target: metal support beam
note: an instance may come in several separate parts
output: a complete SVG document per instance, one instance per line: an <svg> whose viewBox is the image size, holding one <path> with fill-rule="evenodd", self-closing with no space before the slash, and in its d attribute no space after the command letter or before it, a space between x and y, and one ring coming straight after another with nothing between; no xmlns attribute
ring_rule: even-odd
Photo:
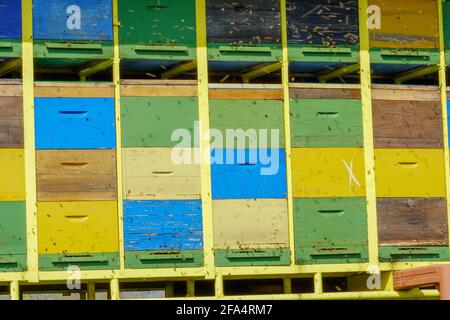
<svg viewBox="0 0 450 320"><path fill-rule="evenodd" d="M319 81L322 83L325 83L329 81L340 77L346 75L353 73L354 73L360 70L360 63L356 63L354 64L345 66L339 69L330 72L319 77Z"/></svg>
<svg viewBox="0 0 450 320"><path fill-rule="evenodd" d="M114 63L113 59L108 59L110 60L98 61L93 63L87 67L79 71L79 76L81 81L86 81L87 77L91 76L95 74L109 69L113 67L113 63Z"/></svg>
<svg viewBox="0 0 450 320"><path fill-rule="evenodd" d="M20 300L20 289L19 282L17 281L12 281L10 284L10 294L11 300Z"/></svg>
<svg viewBox="0 0 450 320"><path fill-rule="evenodd" d="M87 300L96 300L96 287L95 282L88 282L87 285Z"/></svg>
<svg viewBox="0 0 450 320"><path fill-rule="evenodd" d="M170 69L162 73L161 78L165 80L168 79L173 78L178 75L195 70L197 67L197 61L194 60L177 65Z"/></svg>
<svg viewBox="0 0 450 320"><path fill-rule="evenodd" d="M110 281L110 288L111 296L111 300L120 300L120 293L119 280L116 278L115 278Z"/></svg>
<svg viewBox="0 0 450 320"><path fill-rule="evenodd" d="M22 66L22 60L23 59L19 58L8 62L3 65L0 66L0 77L12 72L19 70Z"/></svg>
<svg viewBox="0 0 450 320"><path fill-rule="evenodd" d="M263 66L250 71L241 75L241 77L244 83L249 83L250 80L269 74L279 70L283 67L283 62L279 62L272 64Z"/></svg>
<svg viewBox="0 0 450 320"><path fill-rule="evenodd" d="M314 274L314 293L318 294L322 294L323 292L323 278L322 273L318 273Z"/></svg>
<svg viewBox="0 0 450 320"><path fill-rule="evenodd" d="M430 66L403 73L394 78L395 83L397 84L401 84L407 81L415 79L432 74L439 71L439 65L432 65L434 66Z"/></svg>
<svg viewBox="0 0 450 320"><path fill-rule="evenodd" d="M186 284L187 288L187 297L195 297L195 280L191 279L189 279Z"/></svg>
<svg viewBox="0 0 450 320"><path fill-rule="evenodd" d="M283 290L284 294L291 294L292 292L292 279L288 277L287 277L283 279Z"/></svg>
<svg viewBox="0 0 450 320"><path fill-rule="evenodd" d="M361 99L363 115L364 156L365 164L366 198L369 261L370 268L374 268L378 269L379 261L378 236L377 204L376 189L374 141L373 119L372 102L372 86L371 71L370 48L367 9L368 11L368 0L359 0L359 18L360 40L360 68L361 90Z"/></svg>

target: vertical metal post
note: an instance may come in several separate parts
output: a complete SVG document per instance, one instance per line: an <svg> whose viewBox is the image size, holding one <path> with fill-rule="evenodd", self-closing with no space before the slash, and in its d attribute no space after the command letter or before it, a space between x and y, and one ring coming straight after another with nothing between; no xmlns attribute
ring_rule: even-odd
<svg viewBox="0 0 450 320"><path fill-rule="evenodd" d="M120 300L120 293L119 280L116 278L112 278L110 282L111 300Z"/></svg>
<svg viewBox="0 0 450 320"><path fill-rule="evenodd" d="M123 216L123 184L122 155L121 124L121 104L120 71L120 58L119 35L119 29L120 25L118 13L118 0L113 0L113 15L114 47L113 70L114 96L115 101L116 137L116 162L117 184L117 194L118 226L119 244L120 268L122 271L125 267L124 233L123 224L124 219Z"/></svg>
<svg viewBox="0 0 450 320"><path fill-rule="evenodd" d="M289 238L291 266L295 266L295 252L294 229L293 194L292 171L291 133L290 112L289 74L288 38L287 35L287 13L286 0L280 0L281 18L282 46L282 79L284 114L285 145L286 160L286 164L288 207Z"/></svg>
<svg viewBox="0 0 450 320"><path fill-rule="evenodd" d="M364 148L365 162L366 199L367 207L368 239L369 263L374 266L378 266L378 237L376 192L375 171L374 141L373 132L372 96L371 87L371 68L368 21L368 0L359 0L360 42L360 65L361 87L361 95L363 119Z"/></svg>
<svg viewBox="0 0 450 320"><path fill-rule="evenodd" d="M26 214L27 236L27 274L29 282L38 282L39 278L38 246L37 209L36 183L35 136L34 107L34 61L33 36L32 0L22 0L22 70L23 92L24 137L24 150L25 172L26 196Z"/></svg>
<svg viewBox="0 0 450 320"><path fill-rule="evenodd" d="M314 274L314 293L317 294L322 294L323 292L323 280L322 273L318 273Z"/></svg>
<svg viewBox="0 0 450 320"><path fill-rule="evenodd" d="M443 0L438 0L439 39L440 64L439 67L439 85L442 108L443 128L444 148L445 170L446 187L447 209L448 225L449 231L448 235L450 244L450 164L449 147L448 124L447 94L446 75L446 63L445 48L444 33ZM449 253L450 251L450 245L449 247Z"/></svg>
<svg viewBox="0 0 450 320"><path fill-rule="evenodd" d="M11 300L20 300L20 288L19 283L17 280L10 282L10 294Z"/></svg>
<svg viewBox="0 0 450 320"><path fill-rule="evenodd" d="M206 279L213 279L215 275L214 254L213 214L212 203L210 156L211 152L210 147L210 137L209 130L210 126L209 109L208 67L207 46L206 21L206 0L196 0L196 20L197 42L197 62L198 84L198 101L199 111L200 133L201 173L201 189L203 221L204 259L206 274Z"/></svg>

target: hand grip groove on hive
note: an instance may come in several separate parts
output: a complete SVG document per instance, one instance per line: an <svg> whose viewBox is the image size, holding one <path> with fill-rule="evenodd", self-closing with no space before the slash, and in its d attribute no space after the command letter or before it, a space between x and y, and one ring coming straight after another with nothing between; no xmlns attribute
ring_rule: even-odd
<svg viewBox="0 0 450 320"><path fill-rule="evenodd" d="M227 47L221 46L220 48L219 46L219 51L225 53L237 53L241 52L250 53L266 53L270 54L271 53L271 49L267 47Z"/></svg>
<svg viewBox="0 0 450 320"><path fill-rule="evenodd" d="M101 50L102 48L101 44L84 44L80 43L76 44L72 43L47 43L45 44L47 48L47 49L60 50L68 49L87 50Z"/></svg>
<svg viewBox="0 0 450 320"><path fill-rule="evenodd" d="M402 167L409 168L417 168L419 166L419 162L411 161L401 161L397 163Z"/></svg>
<svg viewBox="0 0 450 320"><path fill-rule="evenodd" d="M88 220L89 218L89 216L87 215L66 215L65 218L71 220L75 222L84 222Z"/></svg>
<svg viewBox="0 0 450 320"><path fill-rule="evenodd" d="M317 116L324 118L334 118L338 117L339 113L337 112L317 112Z"/></svg>
<svg viewBox="0 0 450 320"><path fill-rule="evenodd" d="M90 263L94 262L101 263L107 262L108 260L103 258L90 255L75 255L71 256L65 256L61 257L58 261L54 261L53 264L64 263Z"/></svg>
<svg viewBox="0 0 450 320"><path fill-rule="evenodd" d="M173 254L167 253L156 253L143 257L139 257L139 260L144 261L165 260L192 260L194 259L194 255L189 253Z"/></svg>
<svg viewBox="0 0 450 320"><path fill-rule="evenodd" d="M345 210L341 210L337 209L338 210L318 210L318 213L323 216L326 217L339 216L343 216L345 212Z"/></svg>
<svg viewBox="0 0 450 320"><path fill-rule="evenodd" d="M281 257L281 254L282 255L280 251L236 251L227 253L227 258L231 259L252 258L274 258Z"/></svg>
<svg viewBox="0 0 450 320"><path fill-rule="evenodd" d="M63 115L87 115L88 112L86 111L61 111L57 112Z"/></svg>
<svg viewBox="0 0 450 320"><path fill-rule="evenodd" d="M84 167L88 165L88 163L86 162L62 162L61 164L62 166L71 167Z"/></svg>

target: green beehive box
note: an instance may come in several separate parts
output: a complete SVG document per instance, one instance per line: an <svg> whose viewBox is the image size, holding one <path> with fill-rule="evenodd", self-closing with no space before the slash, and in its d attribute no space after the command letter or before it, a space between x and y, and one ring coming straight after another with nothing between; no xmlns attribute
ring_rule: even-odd
<svg viewBox="0 0 450 320"><path fill-rule="evenodd" d="M316 198L312 199L294 199L294 228L296 259L296 264L312 264L355 263L364 262L368 260L367 234L366 201L362 198Z"/></svg>
<svg viewBox="0 0 450 320"><path fill-rule="evenodd" d="M25 202L0 202L0 272L17 272L26 270L26 264L27 254L26 245L27 241L26 234L26 217Z"/></svg>
<svg viewBox="0 0 450 320"><path fill-rule="evenodd" d="M122 143L124 147L173 147L179 144L179 140L172 140L172 134L178 129L187 129L193 138L195 135L195 121L198 121L198 103L196 97L123 97L121 107L122 131ZM198 147L200 142L192 139L190 147Z"/></svg>
<svg viewBox="0 0 450 320"><path fill-rule="evenodd" d="M295 99L291 101L291 134L292 146L299 148L355 148L363 146L363 130L361 101L354 99Z"/></svg>
<svg viewBox="0 0 450 320"><path fill-rule="evenodd" d="M196 57L196 33L195 0L119 0L120 40L120 50L121 58L128 59L180 60L194 60Z"/></svg>
<svg viewBox="0 0 450 320"><path fill-rule="evenodd" d="M446 62L450 64L450 2L446 0L443 3L444 26L444 34L445 48Z"/></svg>

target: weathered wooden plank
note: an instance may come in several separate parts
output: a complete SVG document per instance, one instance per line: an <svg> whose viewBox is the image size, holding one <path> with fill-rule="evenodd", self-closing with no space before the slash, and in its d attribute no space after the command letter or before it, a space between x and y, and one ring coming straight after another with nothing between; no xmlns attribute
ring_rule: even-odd
<svg viewBox="0 0 450 320"><path fill-rule="evenodd" d="M39 82L35 84L35 97L68 97L66 98L74 97L89 97L93 98L108 97L114 97L114 88L112 84L84 83L57 83Z"/></svg>
<svg viewBox="0 0 450 320"><path fill-rule="evenodd" d="M414 101L395 101L373 100L372 104L373 108L374 133L375 145L376 148L443 148L443 127L441 106L440 102Z"/></svg>
<svg viewBox="0 0 450 320"><path fill-rule="evenodd" d="M198 94L197 90L197 86L189 85L153 85L149 86L143 85L121 85L121 95L128 97L172 97L170 96L179 97L196 97Z"/></svg>
<svg viewBox="0 0 450 320"><path fill-rule="evenodd" d="M281 39L280 22L280 6L278 0L209 0L206 2L207 10L207 33L208 41L212 42L236 44L247 43L245 44L274 43L280 43Z"/></svg>
<svg viewBox="0 0 450 320"><path fill-rule="evenodd" d="M440 93L438 87L431 87L421 88L418 86L380 86L374 85L374 88L372 90L372 96L373 100L387 100L402 101L400 100L409 101L411 100L416 101L433 101L440 102Z"/></svg>
<svg viewBox="0 0 450 320"><path fill-rule="evenodd" d="M23 90L21 81L0 81L0 97L6 96L7 97L17 97L17 96L21 97L23 94Z"/></svg>
<svg viewBox="0 0 450 320"><path fill-rule="evenodd" d="M91 200L95 201L112 200L117 200L116 185L116 172L115 151L109 150L40 150L36 152L37 186L38 201L84 201Z"/></svg>
<svg viewBox="0 0 450 320"><path fill-rule="evenodd" d="M236 89L209 89L209 98L212 100L255 100L253 99L262 100L283 100L283 94L282 90L269 90L247 89L240 89L242 90Z"/></svg>
<svg viewBox="0 0 450 320"><path fill-rule="evenodd" d="M23 117L23 104L22 97L0 97L0 148L23 148L24 144Z"/></svg>
<svg viewBox="0 0 450 320"><path fill-rule="evenodd" d="M348 89L314 88L290 88L290 98L293 99L361 99L361 93L360 89Z"/></svg>
<svg viewBox="0 0 450 320"><path fill-rule="evenodd" d="M379 241L381 245L394 245L398 246L421 245L448 245L448 237L446 200L442 198L381 198L377 200L378 216L378 227Z"/></svg>
<svg viewBox="0 0 450 320"><path fill-rule="evenodd" d="M358 1L354 0L287 0L287 7L288 31L288 38L289 44L322 45L328 46L347 45L357 45L359 41Z"/></svg>

